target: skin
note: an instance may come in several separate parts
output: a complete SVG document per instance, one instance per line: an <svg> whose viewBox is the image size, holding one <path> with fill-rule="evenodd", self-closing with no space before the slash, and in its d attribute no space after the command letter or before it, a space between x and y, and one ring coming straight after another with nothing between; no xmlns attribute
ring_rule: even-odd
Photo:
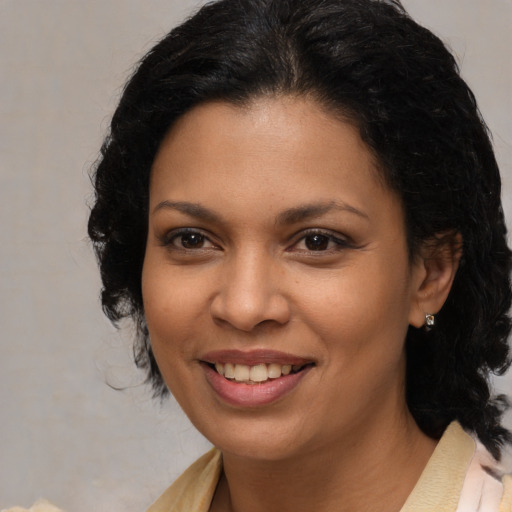
<svg viewBox="0 0 512 512"><path fill-rule="evenodd" d="M176 122L163 141L153 164L150 188L149 230L142 280L145 312L155 357L167 385L195 426L223 452L224 470L211 509L237 512L324 510L399 511L437 444L420 431L406 407L404 339L409 325L422 326L426 313L437 313L446 298L456 270L457 257L442 251L409 261L401 202L379 177L374 158L352 125L328 114L313 99L289 97L257 98L244 108L216 101L195 107ZM275 402L259 407L238 407L223 401L208 383L202 361L208 351L267 349L282 351L311 361L314 365L291 392Z"/></svg>

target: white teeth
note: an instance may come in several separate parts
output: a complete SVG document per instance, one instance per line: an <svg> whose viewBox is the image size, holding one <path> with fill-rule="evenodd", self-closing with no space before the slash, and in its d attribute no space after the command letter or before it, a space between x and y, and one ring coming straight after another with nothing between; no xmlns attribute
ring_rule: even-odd
<svg viewBox="0 0 512 512"><path fill-rule="evenodd" d="M283 375L288 375L291 371L291 365L283 365L281 371Z"/></svg>
<svg viewBox="0 0 512 512"><path fill-rule="evenodd" d="M244 365L236 364L234 370L234 377L236 381L240 382L249 380L250 374L250 367L246 365Z"/></svg>
<svg viewBox="0 0 512 512"><path fill-rule="evenodd" d="M258 364L260 365L252 366L250 369L250 380L256 382L263 382L267 380L268 380L268 373L267 366L264 364Z"/></svg>
<svg viewBox="0 0 512 512"><path fill-rule="evenodd" d="M296 372L300 370L303 365L284 365L273 363L267 365L262 363L257 365L251 366L241 364L225 363L216 363L215 368L218 373L228 379L248 383L258 383L265 382L269 379L276 379L282 376L289 375L292 371Z"/></svg>
<svg viewBox="0 0 512 512"><path fill-rule="evenodd" d="M230 363L226 363L224 366L224 376L227 378L235 379L234 365Z"/></svg>
<svg viewBox="0 0 512 512"><path fill-rule="evenodd" d="M268 377L271 378L279 378L281 375L281 371L282 365L276 364L277 363L273 363L269 365L268 366Z"/></svg>

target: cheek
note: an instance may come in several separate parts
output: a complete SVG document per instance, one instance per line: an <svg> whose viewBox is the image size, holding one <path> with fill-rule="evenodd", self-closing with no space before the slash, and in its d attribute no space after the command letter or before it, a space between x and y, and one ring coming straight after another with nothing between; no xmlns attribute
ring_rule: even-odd
<svg viewBox="0 0 512 512"><path fill-rule="evenodd" d="M145 263L142 275L142 290L145 314L153 350L159 364L163 361L167 361L165 354L185 355L191 347L187 340L191 337L191 333L199 315L199 302L201 298L198 288L191 283L186 284L175 275L168 265L152 265L150 260Z"/></svg>
<svg viewBox="0 0 512 512"><path fill-rule="evenodd" d="M369 258L364 264L341 269L320 280L313 280L303 289L309 292L302 297L302 313L314 332L327 342L335 344L337 348L352 352L357 352L368 347L379 352L387 350L391 342L401 352L407 330L410 298L408 279L403 265L385 265L381 262L371 262Z"/></svg>
<svg viewBox="0 0 512 512"><path fill-rule="evenodd" d="M152 350L159 369L166 384L175 398L180 404L186 402L184 392L191 386L186 385L190 376L190 368L193 361L192 353L193 337L191 333L192 317L192 309L188 303L191 299L183 300L178 288L169 285L161 279L154 279L148 274L144 281L143 294L146 320L150 337Z"/></svg>

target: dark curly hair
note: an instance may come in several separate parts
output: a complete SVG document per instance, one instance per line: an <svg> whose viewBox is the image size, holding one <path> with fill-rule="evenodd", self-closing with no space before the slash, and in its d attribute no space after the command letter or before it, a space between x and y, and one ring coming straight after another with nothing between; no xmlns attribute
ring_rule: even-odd
<svg viewBox="0 0 512 512"><path fill-rule="evenodd" d="M449 297L438 317L435 329L428 333L410 326L407 336L407 398L409 409L424 432L437 439L451 421L458 420L464 427L473 430L497 458L504 442L512 438L501 422L507 399L491 395L489 379L491 373L501 374L511 365L507 340L511 326L508 313L511 302L510 272L511 260L500 197L501 179L487 130L472 93L460 76L456 60L437 37L411 19L397 0L222 0L205 5L192 18L173 30L145 56L126 85L94 173L95 199L87 228L99 261L103 283L102 302L105 313L114 323L129 316L138 326L134 349L137 366L146 369L157 396L168 392L154 359L145 322L140 280L147 236L149 178L153 160L164 135L179 117L198 104L216 99L242 105L259 96L288 94L312 96L330 110L351 120L379 162L380 171L388 185L398 193L403 203L411 259L425 241L461 233L464 253Z"/></svg>

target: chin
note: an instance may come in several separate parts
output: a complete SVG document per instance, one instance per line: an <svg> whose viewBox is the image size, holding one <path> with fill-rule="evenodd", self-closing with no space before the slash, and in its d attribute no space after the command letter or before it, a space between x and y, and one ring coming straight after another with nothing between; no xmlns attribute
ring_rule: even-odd
<svg viewBox="0 0 512 512"><path fill-rule="evenodd" d="M307 446L311 444L311 440L304 430L304 425L297 422L290 421L290 417L284 424L275 418L256 418L252 415L247 414L245 418L237 418L226 422L222 421L208 422L205 426L193 421L202 434L224 453L228 453L236 457L265 461L276 461L290 459L297 455L301 455L307 450Z"/></svg>

